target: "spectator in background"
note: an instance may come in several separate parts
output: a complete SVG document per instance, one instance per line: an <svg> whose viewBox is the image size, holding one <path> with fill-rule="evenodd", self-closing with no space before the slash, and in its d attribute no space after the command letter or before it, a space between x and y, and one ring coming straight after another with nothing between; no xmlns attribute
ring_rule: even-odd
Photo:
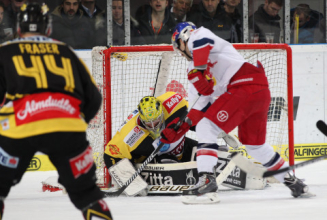
<svg viewBox="0 0 327 220"><path fill-rule="evenodd" d="M325 42L324 37L325 29L323 19L324 18L323 14L317 11L310 9L309 5L305 4L300 4L295 8L291 9L291 15L292 19L291 28L291 43L298 43L302 44L309 43L323 43ZM295 19L297 15L299 19L298 28L299 26L298 33L298 42L296 42L295 38L296 28L296 24Z"/></svg>
<svg viewBox="0 0 327 220"><path fill-rule="evenodd" d="M94 18L99 14L105 13L104 12L104 10L101 10L96 4L96 0L81 0L81 3L80 8L83 12L83 15L90 18Z"/></svg>
<svg viewBox="0 0 327 220"><path fill-rule="evenodd" d="M230 32L230 39L226 40L232 43L242 43L243 41L243 33L242 20L242 16L239 12L237 8L238 5L240 4L241 0L223 0L225 1L221 2L221 8L222 6L224 13L225 11L225 18L228 23L228 26L231 27Z"/></svg>
<svg viewBox="0 0 327 220"><path fill-rule="evenodd" d="M5 8L10 4L11 0L0 0L0 3L1 1L4 5L4 9Z"/></svg>
<svg viewBox="0 0 327 220"><path fill-rule="evenodd" d="M280 30L281 32L280 23L281 18L278 14L279 12L282 8L283 4L283 0L265 0L265 3L259 6L258 10L251 16L249 18L249 27L250 33L259 33L259 42L266 42L266 33L272 33L274 34L274 38L273 42L276 43L280 43Z"/></svg>
<svg viewBox="0 0 327 220"><path fill-rule="evenodd" d="M220 5L220 0L202 0L197 9L189 18L190 21L194 23L198 27L202 26L209 29L221 38L229 42L233 42L233 35L237 35L232 27L232 23L230 18L227 15L221 3Z"/></svg>
<svg viewBox="0 0 327 220"><path fill-rule="evenodd" d="M68 44L75 49L91 49L94 44L93 37L94 33L94 29L88 19L83 15L83 11L79 9L79 0L62 0L62 4L55 8L56 9L52 12L53 24L53 31L51 37L58 40Z"/></svg>
<svg viewBox="0 0 327 220"><path fill-rule="evenodd" d="M123 12L123 0L113 0L112 3L113 24L112 31L113 29L113 45L125 45L125 30ZM144 39L141 35L139 30L137 28L139 25L136 19L135 20L132 16L130 17L131 21L130 28L131 40L131 44L134 45L141 45L145 44L145 40Z"/></svg>
<svg viewBox="0 0 327 220"><path fill-rule="evenodd" d="M4 21L4 15L5 7L3 2L0 2L0 43L2 43L6 41L9 34L5 32Z"/></svg>
<svg viewBox="0 0 327 220"><path fill-rule="evenodd" d="M11 0L10 4L8 6L5 10L4 23L4 28L5 28L9 31L6 33L9 33L8 39L12 39L15 37L17 37L16 32L16 26L17 14L24 3L28 1L24 0Z"/></svg>
<svg viewBox="0 0 327 220"><path fill-rule="evenodd" d="M177 23L187 21L187 14L190 10L192 6L193 2L193 0L174 0L173 2L173 6L171 9L171 14L174 18Z"/></svg>
<svg viewBox="0 0 327 220"><path fill-rule="evenodd" d="M96 0L81 0L80 8L83 12L83 15L87 18L88 18L95 32L94 37L94 45L97 46L106 46L107 44L107 36L106 15L106 11L101 9L96 3Z"/></svg>
<svg viewBox="0 0 327 220"><path fill-rule="evenodd" d="M139 18L139 25L140 23L139 29L147 44L158 44L162 43L171 44L171 38L173 31L174 26L175 27L176 23L173 17L170 13L168 7L168 0L149 0L150 6L147 10L146 13Z"/></svg>

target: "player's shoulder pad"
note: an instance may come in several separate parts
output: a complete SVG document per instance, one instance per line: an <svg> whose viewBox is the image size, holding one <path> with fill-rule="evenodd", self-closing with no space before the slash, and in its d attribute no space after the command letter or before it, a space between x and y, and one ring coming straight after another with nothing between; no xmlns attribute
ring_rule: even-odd
<svg viewBox="0 0 327 220"><path fill-rule="evenodd" d="M188 103L183 97L183 96L178 93L172 92L168 92L158 97L157 98L162 102L164 109L164 111L170 115L171 114L172 114L181 108L185 106L188 107Z"/></svg>

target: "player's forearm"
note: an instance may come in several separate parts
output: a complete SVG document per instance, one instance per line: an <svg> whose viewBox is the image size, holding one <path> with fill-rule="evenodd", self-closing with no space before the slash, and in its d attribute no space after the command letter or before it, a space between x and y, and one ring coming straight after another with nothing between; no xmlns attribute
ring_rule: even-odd
<svg viewBox="0 0 327 220"><path fill-rule="evenodd" d="M85 121L88 123L94 118L98 111L101 105L102 101L102 97L97 88L94 88L93 92L90 94L94 94L92 96L88 96L87 100L85 101L85 105L82 111L83 112Z"/></svg>

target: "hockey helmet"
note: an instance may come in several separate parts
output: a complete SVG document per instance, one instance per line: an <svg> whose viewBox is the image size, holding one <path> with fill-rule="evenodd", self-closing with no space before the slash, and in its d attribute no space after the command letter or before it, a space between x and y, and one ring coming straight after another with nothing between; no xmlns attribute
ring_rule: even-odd
<svg viewBox="0 0 327 220"><path fill-rule="evenodd" d="M39 33L43 35L49 36L51 33L52 28L51 27L51 18L49 14L49 9L47 5L43 3L41 6L40 4L33 2L35 3L24 4L20 9L20 10L17 15L17 31L19 34L28 32L35 33Z"/></svg>
<svg viewBox="0 0 327 220"><path fill-rule="evenodd" d="M179 40L180 38L183 42L187 42L190 36L191 32L195 30L196 28L196 26L191 22L180 22L182 23L178 23L174 29L174 31L172 37L172 42L174 49L179 49L180 45Z"/></svg>
<svg viewBox="0 0 327 220"><path fill-rule="evenodd" d="M163 106L161 102L156 98L152 96L146 96L141 99L139 104L138 107L140 119L153 138L157 138L161 135L160 134L164 127L164 117Z"/></svg>

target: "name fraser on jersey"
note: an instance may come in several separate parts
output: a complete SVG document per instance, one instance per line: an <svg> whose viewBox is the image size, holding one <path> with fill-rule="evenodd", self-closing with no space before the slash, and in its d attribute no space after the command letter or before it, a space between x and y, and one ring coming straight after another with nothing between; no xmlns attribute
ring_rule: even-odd
<svg viewBox="0 0 327 220"><path fill-rule="evenodd" d="M26 53L33 54L42 54L47 53L60 54L59 50L58 49L58 45L50 43L41 43L35 44L37 43L30 44L26 43L24 44L19 44L19 47L22 54Z"/></svg>

